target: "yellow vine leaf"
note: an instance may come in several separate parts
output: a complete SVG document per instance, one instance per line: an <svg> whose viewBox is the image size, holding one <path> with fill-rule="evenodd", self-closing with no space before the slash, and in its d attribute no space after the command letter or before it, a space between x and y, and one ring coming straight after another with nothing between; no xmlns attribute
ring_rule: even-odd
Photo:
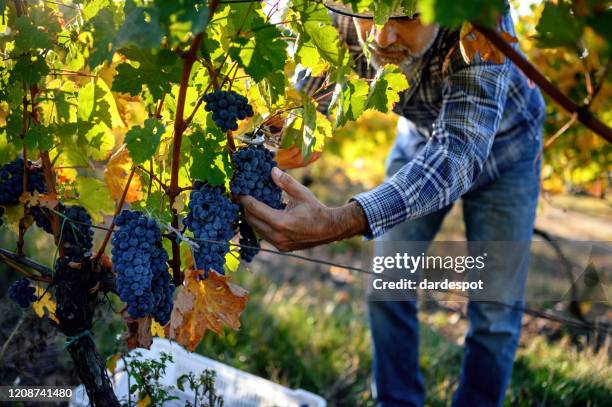
<svg viewBox="0 0 612 407"><path fill-rule="evenodd" d="M477 31L473 25L468 22L464 22L460 32L460 50L465 62L470 64L478 52L483 60L497 64L502 64L505 60L505 55L500 51L487 39ZM514 43L518 42L517 38L506 32L501 31L500 34L504 40L510 43Z"/></svg>
<svg viewBox="0 0 612 407"><path fill-rule="evenodd" d="M149 395L145 395L145 397L143 398L138 400L137 407L147 407L153 404Z"/></svg>
<svg viewBox="0 0 612 407"><path fill-rule="evenodd" d="M165 332L163 326L156 321L154 319L151 324L151 332L152 336L156 337L165 338Z"/></svg>
<svg viewBox="0 0 612 407"><path fill-rule="evenodd" d="M45 289L37 285L35 295L40 299L32 303L32 307L34 311L38 317L43 318L47 316L52 320L57 323L59 323L55 315L56 307L56 303L53 299L49 291L45 292Z"/></svg>
<svg viewBox="0 0 612 407"><path fill-rule="evenodd" d="M246 305L248 298L248 292L242 288L228 282L229 277L223 276L211 270L208 274L208 278L198 282L197 276L202 274L202 270L187 270L185 277L185 284L179 293L175 301L170 322L166 327L167 337L176 341L191 351L195 349L204 336L206 330L211 330L221 336L225 325L236 331L241 327L239 317Z"/></svg>
<svg viewBox="0 0 612 407"><path fill-rule="evenodd" d="M105 364L107 369L112 373L115 372L116 366L118 361L121 357L121 353L116 353L107 358L107 359Z"/></svg>
<svg viewBox="0 0 612 407"><path fill-rule="evenodd" d="M113 199L118 200L121 198L124 188L129 176L133 163L129 155L128 149L124 145L112 155L107 164L104 174L104 178ZM129 203L140 200L143 198L142 185L139 175L135 173L130 184L126 197L125 202Z"/></svg>

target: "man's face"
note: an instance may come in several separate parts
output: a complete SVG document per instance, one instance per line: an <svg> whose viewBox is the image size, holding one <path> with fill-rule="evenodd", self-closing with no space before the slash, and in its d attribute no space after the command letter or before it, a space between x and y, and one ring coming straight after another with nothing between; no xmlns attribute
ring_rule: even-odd
<svg viewBox="0 0 612 407"><path fill-rule="evenodd" d="M395 64L399 65L410 56L421 52L426 45L430 42L436 31L434 26L421 24L420 19L394 19L390 20L379 29L374 23L373 20L353 17L353 20L357 30L361 43L368 43L368 47L372 55L372 60L375 66L381 66L387 64Z"/></svg>

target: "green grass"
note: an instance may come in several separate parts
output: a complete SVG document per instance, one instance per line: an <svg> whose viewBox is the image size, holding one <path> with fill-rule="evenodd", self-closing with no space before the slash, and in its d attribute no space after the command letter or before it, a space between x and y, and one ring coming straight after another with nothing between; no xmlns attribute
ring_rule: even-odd
<svg viewBox="0 0 612 407"><path fill-rule="evenodd" d="M322 395L330 406L371 406L369 387L370 351L370 339L363 300L348 291L340 295L331 287L315 282L291 285L285 282L275 282L262 275L239 272L238 283L250 291L250 300L241 320L244 326L237 332L229 332L222 338L209 332L198 348L198 352L244 370L293 388L302 388ZM612 370L609 357L610 347L606 346L596 354L588 350L578 351L567 340L549 344L543 336L535 336L524 341L518 352L512 382L507 394L506 405L537 406L606 405L612 390ZM448 405L456 387L463 349L458 343L465 322L458 323L446 313L426 311L422 316L421 333L421 365L427 388L427 405L438 406Z"/></svg>

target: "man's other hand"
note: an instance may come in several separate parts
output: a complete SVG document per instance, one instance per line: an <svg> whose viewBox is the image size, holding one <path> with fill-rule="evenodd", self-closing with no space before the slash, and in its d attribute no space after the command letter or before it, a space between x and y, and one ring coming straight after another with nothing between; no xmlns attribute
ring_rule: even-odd
<svg viewBox="0 0 612 407"><path fill-rule="evenodd" d="M324 205L313 195L311 191L289 175L275 167L272 171L272 177L275 183L287 193L289 199L286 208L282 210L276 210L250 196L240 196L239 200L245 210L247 221L263 239L269 242L281 251L290 251L307 248L330 242L344 239L367 231L368 227L364 213L357 203L353 202L337 208L331 208Z"/></svg>

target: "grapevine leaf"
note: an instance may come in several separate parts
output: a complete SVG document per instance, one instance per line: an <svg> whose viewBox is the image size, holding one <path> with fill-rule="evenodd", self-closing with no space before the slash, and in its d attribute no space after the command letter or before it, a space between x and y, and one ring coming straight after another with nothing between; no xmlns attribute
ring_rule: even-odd
<svg viewBox="0 0 612 407"><path fill-rule="evenodd" d="M160 143L161 137L165 130L164 125L158 120L154 118L149 118L144 123L144 127L138 126L132 127L127 133L125 137L125 142L132 158L135 163L140 164L150 159L156 151Z"/></svg>
<svg viewBox="0 0 612 407"><path fill-rule="evenodd" d="M156 321L154 319L151 324L151 334L155 337L165 338L165 332L163 326Z"/></svg>
<svg viewBox="0 0 612 407"><path fill-rule="evenodd" d="M171 213L167 209L167 205L164 205L165 200L167 203L167 198L163 191L159 190L157 191L153 191L148 195L146 200L141 201L137 204L140 209L147 213L152 217L159 220L163 223L171 223Z"/></svg>
<svg viewBox="0 0 612 407"><path fill-rule="evenodd" d="M386 65L383 69L378 72L374 81L370 86L370 89L366 104L367 108L372 108L384 112L388 112L399 99L399 92L403 91L408 88L408 83L406 77L396 65Z"/></svg>
<svg viewBox="0 0 612 407"><path fill-rule="evenodd" d="M142 348L149 349L152 343L151 323L152 321L150 316L136 319L130 317L126 309L122 314L128 330L126 337L126 341L128 349Z"/></svg>
<svg viewBox="0 0 612 407"><path fill-rule="evenodd" d="M324 73L329 65L325 60L321 58L317 49L317 48L311 40L307 41L303 41L298 37L297 46L297 50L295 54L295 59L302 67L310 69L313 77L319 76Z"/></svg>
<svg viewBox="0 0 612 407"><path fill-rule="evenodd" d="M464 22L460 32L460 49L465 62L470 65L478 53L483 61L488 61L497 64L502 64L505 60L505 55L494 46L490 41L474 28L472 24L468 22ZM500 34L505 41L511 43L515 43L519 41L516 38L507 32L500 32Z"/></svg>
<svg viewBox="0 0 612 407"><path fill-rule="evenodd" d="M486 25L492 25L496 22L498 17L506 10L505 0L466 0L462 1L450 0L420 0L419 3L421 19L426 23L436 22L442 25L450 27L459 27L464 20L473 21Z"/></svg>
<svg viewBox="0 0 612 407"><path fill-rule="evenodd" d="M32 18L28 16L20 16L15 21L15 28L19 31L15 39L15 48L14 50L16 54L26 53L32 50L52 48L53 44L51 36L48 31L44 31L38 27Z"/></svg>
<svg viewBox="0 0 612 407"><path fill-rule="evenodd" d="M103 220L103 215L113 213L114 209L114 205L108 187L100 180L96 178L82 176L77 178L77 186L79 193L79 202L89 213L94 221L98 222Z"/></svg>
<svg viewBox="0 0 612 407"><path fill-rule="evenodd" d="M35 286L36 290L35 294L38 300L32 303L32 307L34 311L39 318L43 318L46 316L55 322L59 323L55 314L57 304L53 299L50 292L41 287Z"/></svg>
<svg viewBox="0 0 612 407"><path fill-rule="evenodd" d="M367 81L360 79L352 79L347 82L345 86L341 91L338 97L338 109L337 109L335 126L336 128L344 126L349 120L354 121L362 114L365 109L369 93L369 87Z"/></svg>
<svg viewBox="0 0 612 407"><path fill-rule="evenodd" d="M157 8L150 7L146 8L137 6L134 0L127 0L124 7L125 18L113 42L113 47L108 58L109 63L114 53L114 52L121 48L129 46L145 49L149 49L158 48L163 38L163 31L159 24L159 12Z"/></svg>
<svg viewBox="0 0 612 407"><path fill-rule="evenodd" d="M159 10L160 25L165 29L166 36L174 42L178 42L184 39L190 33L198 33L203 32L207 24L209 15L209 10L206 2L199 0L175 0L171 1L163 0L154 0L155 9Z"/></svg>
<svg viewBox="0 0 612 407"><path fill-rule="evenodd" d="M275 158L277 162L279 168L284 170L298 168L306 166L317 160L321 155L321 151L313 151L308 160L305 160L302 154L301 149L294 145L290 147L278 149Z"/></svg>
<svg viewBox="0 0 612 407"><path fill-rule="evenodd" d="M172 84L179 82L182 70L179 58L176 54L168 50L154 51L131 47L122 50L123 55L130 59L135 64L125 63L120 64L117 68L117 75L113 81L112 90L118 92L124 92L134 96L140 94L143 86L146 86L153 97L157 100L161 99L162 95L166 93L170 93L172 89Z"/></svg>
<svg viewBox="0 0 612 407"><path fill-rule="evenodd" d="M337 30L333 25L326 8L317 2L302 1L294 6L301 22L296 28L300 34L300 39L307 43L311 43L317 50L321 58L335 66L343 65L344 54L341 51L344 45L340 41L339 35Z"/></svg>
<svg viewBox="0 0 612 407"><path fill-rule="evenodd" d="M200 281L196 278L203 272L199 270L188 270L185 274L185 285L179 292L174 304L170 322L166 327L167 337L176 341L191 351L195 349L208 329L220 335L223 333L223 324L236 331L241 327L239 317L246 305L248 298L248 292L242 288L228 282L229 278L210 270L206 279Z"/></svg>
<svg viewBox="0 0 612 407"><path fill-rule="evenodd" d="M316 108L314 104L309 98L305 97L303 99L303 136L301 151L304 159L308 160L313 150L316 140L315 136L317 124Z"/></svg>
<svg viewBox="0 0 612 407"><path fill-rule="evenodd" d="M109 54L111 49L113 40L117 35L117 30L114 23L114 17L112 11L108 9L103 9L92 18L87 21L87 22L84 28L94 33L94 40L88 60L89 66L92 68L101 64L109 58Z"/></svg>
<svg viewBox="0 0 612 407"><path fill-rule="evenodd" d="M41 79L43 77L49 73L49 68L44 58L37 56L32 57L28 54L19 57L11 73L11 78L16 81L23 81L30 85L37 84Z"/></svg>
<svg viewBox="0 0 612 407"><path fill-rule="evenodd" d="M102 12L104 8L108 7L110 4L110 0L84 0L81 12L85 20L89 20L93 18L100 12Z"/></svg>
<svg viewBox="0 0 612 407"><path fill-rule="evenodd" d="M41 151L45 151L50 149L53 145L53 135L52 128L42 125L34 125L29 128L25 136L24 141L27 148L32 149L37 148Z"/></svg>
<svg viewBox="0 0 612 407"><path fill-rule="evenodd" d="M104 173L104 178L111 195L112 199L119 200L122 194L133 164L128 151L123 145L119 150L112 155L107 164ZM139 175L135 173L129 187L125 200L128 204L142 199L142 185Z"/></svg>
<svg viewBox="0 0 612 407"><path fill-rule="evenodd" d="M542 48L566 47L575 49L584 29L584 24L583 20L572 13L571 5L562 1L557 4L550 2L546 2L540 19L536 27L538 43Z"/></svg>
<svg viewBox="0 0 612 407"><path fill-rule="evenodd" d="M234 45L229 51L230 56L257 82L263 80L269 73L282 70L285 64L287 57L286 47L287 43L281 39L281 33L276 26L265 22L261 17L257 17L256 21L252 24L257 24L257 29L251 37L241 36L236 39Z"/></svg>
<svg viewBox="0 0 612 407"><path fill-rule="evenodd" d="M95 104L95 85L92 81L84 86L79 90L77 101L77 115L80 120L88 122L94 110Z"/></svg>
<svg viewBox="0 0 612 407"><path fill-rule="evenodd" d="M197 129L189 138L191 144L190 149L191 164L190 169L190 174L192 178L206 181L212 185L222 185L227 177L231 177L231 173L227 174L228 168L232 168L223 163L224 157L230 158L225 145L225 134L220 131L212 122L210 116L208 118L208 125L205 130Z"/></svg>

